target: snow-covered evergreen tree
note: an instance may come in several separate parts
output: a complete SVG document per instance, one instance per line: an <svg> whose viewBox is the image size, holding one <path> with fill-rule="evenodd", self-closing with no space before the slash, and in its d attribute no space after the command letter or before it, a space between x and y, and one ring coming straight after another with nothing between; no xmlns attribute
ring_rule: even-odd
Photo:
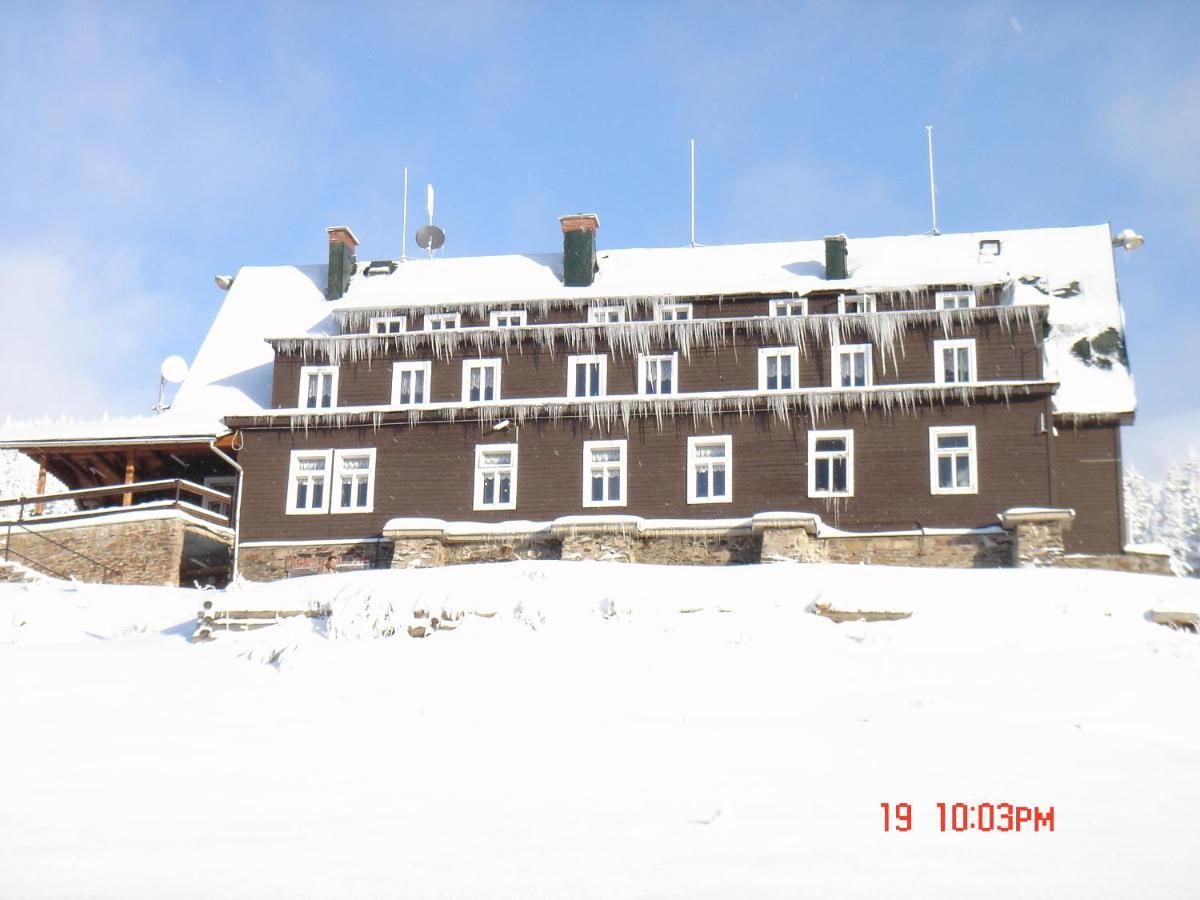
<svg viewBox="0 0 1200 900"><path fill-rule="evenodd" d="M32 459L15 450L0 450L0 498L13 498L36 494L39 466ZM74 503L67 501L47 505L45 513L66 512L74 510ZM56 478L48 475L46 483L46 493L52 493L68 489ZM17 506L0 506L0 521L17 518L18 510ZM25 512L27 518L32 508L27 508Z"/></svg>
<svg viewBox="0 0 1200 900"><path fill-rule="evenodd" d="M1130 543L1153 543L1164 545L1170 550L1172 566L1178 574L1200 576L1200 454L1192 447L1181 465L1172 462L1160 483L1151 482L1131 467L1125 474L1125 508Z"/></svg>

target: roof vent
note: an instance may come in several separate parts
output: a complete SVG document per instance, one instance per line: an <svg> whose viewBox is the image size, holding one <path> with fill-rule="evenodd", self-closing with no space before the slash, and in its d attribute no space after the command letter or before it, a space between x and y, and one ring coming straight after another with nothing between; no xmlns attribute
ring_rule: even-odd
<svg viewBox="0 0 1200 900"><path fill-rule="evenodd" d="M563 277L565 286L574 287L586 287L592 285L597 268L595 234L599 226L598 216L591 213L565 215L559 218L563 233Z"/></svg>
<svg viewBox="0 0 1200 900"><path fill-rule="evenodd" d="M348 288L350 280L355 268L355 252L359 241L348 226L333 226L326 229L329 237L329 259L327 289L326 294L328 300L333 301L343 296Z"/></svg>
<svg viewBox="0 0 1200 900"><path fill-rule="evenodd" d="M826 280L837 279L844 279L848 276L847 267L847 237L843 234L825 237L825 276Z"/></svg>
<svg viewBox="0 0 1200 900"><path fill-rule="evenodd" d="M998 239L981 239L979 242L979 256L983 258L999 257L1001 253L1001 241Z"/></svg>
<svg viewBox="0 0 1200 900"><path fill-rule="evenodd" d="M377 275L390 275L397 269L398 265L396 262L389 260L380 260L376 261L372 261L365 266L363 273L365 277L369 277Z"/></svg>

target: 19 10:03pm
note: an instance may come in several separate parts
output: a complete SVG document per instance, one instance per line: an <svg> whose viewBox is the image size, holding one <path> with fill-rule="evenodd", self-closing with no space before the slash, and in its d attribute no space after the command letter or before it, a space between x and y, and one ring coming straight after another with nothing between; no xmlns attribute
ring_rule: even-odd
<svg viewBox="0 0 1200 900"><path fill-rule="evenodd" d="M940 832L964 832L971 831L988 832L1054 831L1054 807L1041 808L1005 803L984 803L974 804L937 802L937 807ZM884 831L908 832L912 827L913 817L911 803L880 803L883 813Z"/></svg>

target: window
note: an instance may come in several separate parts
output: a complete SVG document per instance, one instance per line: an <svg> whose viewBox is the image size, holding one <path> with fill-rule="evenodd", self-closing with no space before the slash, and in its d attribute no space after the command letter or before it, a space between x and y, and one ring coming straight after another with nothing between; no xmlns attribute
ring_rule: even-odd
<svg viewBox="0 0 1200 900"><path fill-rule="evenodd" d="M863 295L843 295L838 297L838 314L858 314L875 312L875 298Z"/></svg>
<svg viewBox="0 0 1200 900"><path fill-rule="evenodd" d="M716 436L712 437L688 437L688 469L687 500L688 504L727 502L732 501L731 456L732 436Z"/></svg>
<svg viewBox="0 0 1200 900"><path fill-rule="evenodd" d="M782 347L780 348L760 348L758 352L758 378L760 391L792 390L796 388L799 364L798 347Z"/></svg>
<svg viewBox="0 0 1200 900"><path fill-rule="evenodd" d="M957 426L953 427L930 427L931 494L974 494L978 492L975 426Z"/></svg>
<svg viewBox="0 0 1200 900"><path fill-rule="evenodd" d="M370 319L370 332L374 334L389 334L402 333L406 331L407 323L407 318L404 316L394 316L392 317L374 317Z"/></svg>
<svg viewBox="0 0 1200 900"><path fill-rule="evenodd" d="M937 383L956 383L971 382L975 380L975 339L970 339L934 341L935 379Z"/></svg>
<svg viewBox="0 0 1200 900"><path fill-rule="evenodd" d="M490 327L515 327L527 325L527 313L523 310L500 310L491 312L489 318Z"/></svg>
<svg viewBox="0 0 1200 900"><path fill-rule="evenodd" d="M463 364L462 387L462 399L463 403L492 402L500 399L501 359L482 359L480 360L466 360Z"/></svg>
<svg viewBox="0 0 1200 900"><path fill-rule="evenodd" d="M810 431L808 435L808 496L813 497L853 497L853 431Z"/></svg>
<svg viewBox="0 0 1200 900"><path fill-rule="evenodd" d="M316 514L325 513L328 508L328 494L327 485L332 456L332 451L292 451L289 474L286 510L287 514Z"/></svg>
<svg viewBox="0 0 1200 900"><path fill-rule="evenodd" d="M432 331L454 329L461 327L461 313L436 313L426 314L424 318L424 329L427 331Z"/></svg>
<svg viewBox="0 0 1200 900"><path fill-rule="evenodd" d="M607 359L606 355L581 355L567 357L567 393L569 397L576 398L597 397L606 395Z"/></svg>
<svg viewBox="0 0 1200 900"><path fill-rule="evenodd" d="M475 459L474 506L475 510L498 509L512 509L516 508L517 466L518 448L516 444L477 445Z"/></svg>
<svg viewBox="0 0 1200 900"><path fill-rule="evenodd" d="M797 298L799 299L781 300L771 300L769 306L769 314L772 316L804 316L808 314L807 305L807 298Z"/></svg>
<svg viewBox="0 0 1200 900"><path fill-rule="evenodd" d="M312 409L336 407L338 376L338 367L303 366L301 370L299 398L298 404L301 408Z"/></svg>
<svg viewBox="0 0 1200 900"><path fill-rule="evenodd" d="M230 502L231 502L236 491L237 481L236 476L209 476L204 478L203 485L213 490L230 495L231 501L226 502L206 497L202 498L201 505L203 509L225 516L229 516L231 512Z"/></svg>
<svg viewBox="0 0 1200 900"><path fill-rule="evenodd" d="M431 371L431 361L406 361L393 363L393 371L391 405L396 406L404 406L426 404L430 402Z"/></svg>
<svg viewBox="0 0 1200 900"><path fill-rule="evenodd" d="M620 323L626 321L626 308L623 306L592 306L588 312L588 322L594 324L601 324Z"/></svg>
<svg viewBox="0 0 1200 900"><path fill-rule="evenodd" d="M858 345L835 345L832 352L833 362L832 369L833 387L868 387L873 384L872 367L872 348L870 344L860 344Z"/></svg>
<svg viewBox="0 0 1200 900"><path fill-rule="evenodd" d="M935 296L935 307L939 310L970 309L976 305L975 291L967 290L965 291L951 291L937 292Z"/></svg>
<svg viewBox="0 0 1200 900"><path fill-rule="evenodd" d="M979 241L979 257L998 257L1001 252L1001 241L998 239L984 239Z"/></svg>
<svg viewBox="0 0 1200 900"><path fill-rule="evenodd" d="M640 355L638 361L640 394L645 395L671 395L677 393L677 363L678 353L666 355Z"/></svg>
<svg viewBox="0 0 1200 900"><path fill-rule="evenodd" d="M657 321L671 321L688 320L693 318L692 311L692 303L677 303L675 304L660 304L654 307L654 319Z"/></svg>
<svg viewBox="0 0 1200 900"><path fill-rule="evenodd" d="M626 506L627 462L627 440L611 441L585 441L583 447L583 487L582 506L589 507Z"/></svg>
<svg viewBox="0 0 1200 900"><path fill-rule="evenodd" d="M364 513L373 511L373 481L375 462L375 449L362 449L360 450L337 450L334 455L334 490L332 508L332 513Z"/></svg>

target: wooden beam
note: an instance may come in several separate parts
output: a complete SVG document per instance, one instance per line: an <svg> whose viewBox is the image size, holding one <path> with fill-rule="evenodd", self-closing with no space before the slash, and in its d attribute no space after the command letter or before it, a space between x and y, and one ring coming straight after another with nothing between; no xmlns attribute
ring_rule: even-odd
<svg viewBox="0 0 1200 900"><path fill-rule="evenodd" d="M47 466L45 456L39 458L39 468L36 493L43 496L46 492ZM44 505L41 501L34 505L34 515L41 516L44 511Z"/></svg>
<svg viewBox="0 0 1200 900"><path fill-rule="evenodd" d="M124 484L129 485L135 483L136 475L135 457L131 450L126 456ZM124 493L122 499L122 506L127 507L132 505L133 499L133 493Z"/></svg>

